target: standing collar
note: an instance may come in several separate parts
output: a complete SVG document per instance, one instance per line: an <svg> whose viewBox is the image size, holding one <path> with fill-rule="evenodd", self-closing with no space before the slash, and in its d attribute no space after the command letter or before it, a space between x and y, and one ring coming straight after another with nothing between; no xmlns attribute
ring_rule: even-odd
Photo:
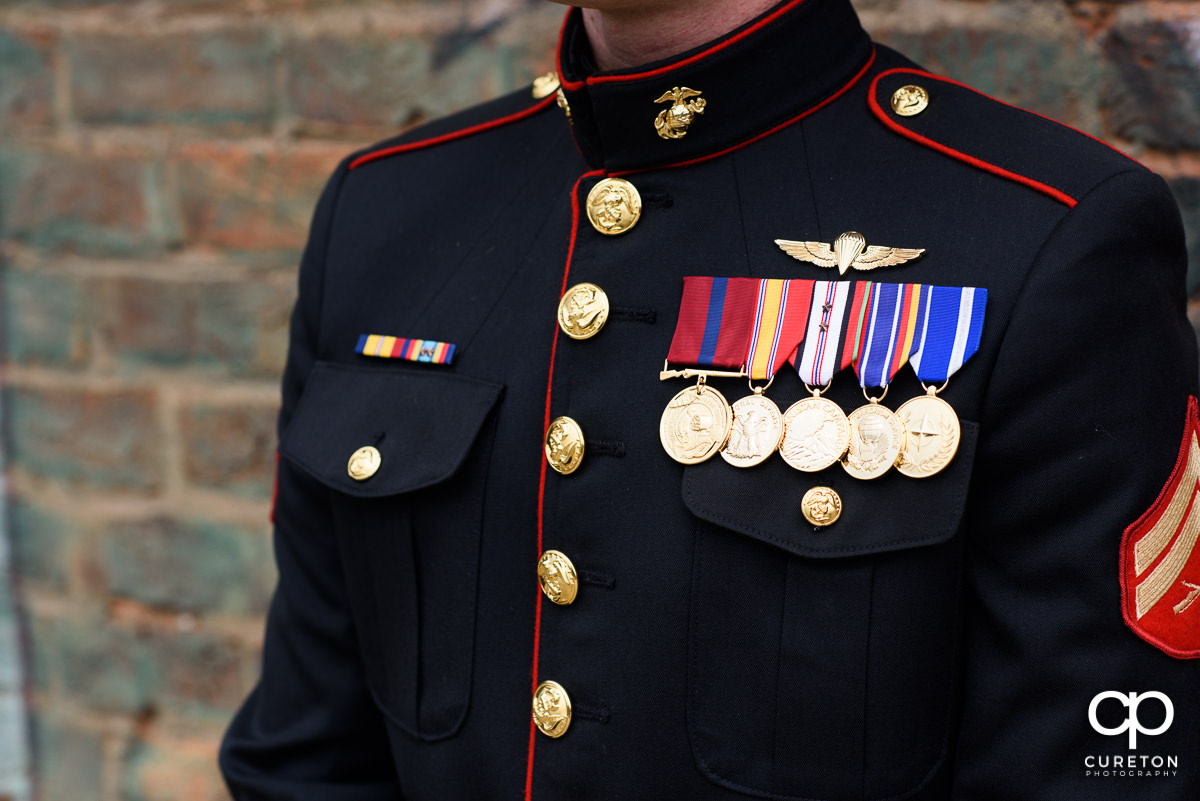
<svg viewBox="0 0 1200 801"><path fill-rule="evenodd" d="M624 172L696 160L736 147L800 116L834 97L860 77L873 57L873 47L848 0L786 0L764 14L720 38L673 58L629 70L597 72L579 8L569 10L559 41L558 66L563 93L570 110L573 132L581 153L590 165L610 172ZM678 87L700 92L679 102L702 100L703 113L693 113L691 123L681 138L662 138L655 127L656 116L672 107L673 100L656 101Z"/></svg>

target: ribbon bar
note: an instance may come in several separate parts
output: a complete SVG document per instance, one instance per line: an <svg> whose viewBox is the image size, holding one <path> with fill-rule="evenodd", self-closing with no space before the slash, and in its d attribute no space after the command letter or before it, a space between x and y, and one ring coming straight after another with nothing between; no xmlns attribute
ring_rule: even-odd
<svg viewBox="0 0 1200 801"><path fill-rule="evenodd" d="M441 364L451 364L457 347L451 343L429 340L396 337L392 336L363 334L359 338L355 348L355 353L365 356L380 358L402 359L408 361Z"/></svg>

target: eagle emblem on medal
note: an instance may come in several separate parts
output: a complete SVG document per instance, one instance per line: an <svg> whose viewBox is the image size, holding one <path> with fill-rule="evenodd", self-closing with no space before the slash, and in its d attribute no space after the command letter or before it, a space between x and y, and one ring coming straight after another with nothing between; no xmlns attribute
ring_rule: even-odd
<svg viewBox="0 0 1200 801"><path fill-rule="evenodd" d="M776 239L775 243L787 254L798 260L828 268L837 267L842 276L851 268L866 271L882 267L895 266L920 258L926 251L922 248L908 248L868 245L864 236L856 231L848 231L837 237L833 243Z"/></svg>

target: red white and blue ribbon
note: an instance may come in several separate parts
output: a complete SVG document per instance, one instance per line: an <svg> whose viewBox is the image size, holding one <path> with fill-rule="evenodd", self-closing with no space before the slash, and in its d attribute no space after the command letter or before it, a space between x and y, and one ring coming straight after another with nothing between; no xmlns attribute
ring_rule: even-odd
<svg viewBox="0 0 1200 801"><path fill-rule="evenodd" d="M919 380L924 384L942 384L977 352L981 337L988 290L982 288L930 286L923 301L922 324L913 344L910 360Z"/></svg>
<svg viewBox="0 0 1200 801"><path fill-rule="evenodd" d="M921 299L928 286L917 284L873 283L865 307L866 316L859 338L855 368L861 387L886 387L902 366L907 362L916 332L923 329L923 307Z"/></svg>

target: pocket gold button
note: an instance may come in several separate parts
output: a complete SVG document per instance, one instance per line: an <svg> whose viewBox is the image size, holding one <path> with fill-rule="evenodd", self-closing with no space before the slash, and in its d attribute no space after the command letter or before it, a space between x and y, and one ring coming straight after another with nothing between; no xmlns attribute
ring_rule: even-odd
<svg viewBox="0 0 1200 801"><path fill-rule="evenodd" d="M556 550L546 550L538 561L537 571L540 588L549 600L558 605L569 605L576 599L579 585L577 573L571 560L564 554Z"/></svg>
<svg viewBox="0 0 1200 801"><path fill-rule="evenodd" d="M356 481L364 481L375 475L381 464L381 454L375 447L365 446L355 451L348 463L348 475Z"/></svg>
<svg viewBox="0 0 1200 801"><path fill-rule="evenodd" d="M823 527L833 524L840 516L842 509L842 503L839 494L830 487L818 486L808 490L802 498L801 504L804 517L811 525Z"/></svg>
<svg viewBox="0 0 1200 801"><path fill-rule="evenodd" d="M642 203L640 194L634 185L628 181L618 178L608 178L597 183L588 194L586 201L586 210L589 221L599 233L607 235L617 235L628 231L639 221L642 211Z"/></svg>
<svg viewBox="0 0 1200 801"><path fill-rule="evenodd" d="M567 336L579 340L589 339L597 334L604 326L609 315L610 307L606 293L597 285L584 282L571 287L563 296L558 307L558 322L561 329Z"/></svg>
<svg viewBox="0 0 1200 801"><path fill-rule="evenodd" d="M550 467L560 474L569 475L577 470L583 459L585 444L581 428L572 418L563 416L552 421L545 435L545 453Z"/></svg>
<svg viewBox="0 0 1200 801"><path fill-rule="evenodd" d="M535 690L532 706L532 715L537 728L548 737L557 738L565 734L570 725L572 717L572 709L569 697L565 689L555 681L543 681Z"/></svg>

